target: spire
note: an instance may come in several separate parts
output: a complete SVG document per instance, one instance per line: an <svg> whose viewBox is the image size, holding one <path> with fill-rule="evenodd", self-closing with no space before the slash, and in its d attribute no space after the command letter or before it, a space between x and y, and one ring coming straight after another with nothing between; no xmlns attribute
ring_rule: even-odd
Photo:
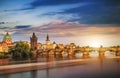
<svg viewBox="0 0 120 78"><path fill-rule="evenodd" d="M8 31L6 34L7 35L9 35Z"/></svg>
<svg viewBox="0 0 120 78"><path fill-rule="evenodd" d="M47 33L46 41L49 41L49 35Z"/></svg>
<svg viewBox="0 0 120 78"><path fill-rule="evenodd" d="M33 33L32 37L36 37L35 33L33 31Z"/></svg>

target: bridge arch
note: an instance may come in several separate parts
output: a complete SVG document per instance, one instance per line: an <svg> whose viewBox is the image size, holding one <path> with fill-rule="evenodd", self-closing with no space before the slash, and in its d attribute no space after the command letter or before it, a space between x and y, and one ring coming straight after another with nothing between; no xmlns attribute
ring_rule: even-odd
<svg viewBox="0 0 120 78"><path fill-rule="evenodd" d="M106 50L104 56L107 57L116 56L116 51L114 51Z"/></svg>
<svg viewBox="0 0 120 78"><path fill-rule="evenodd" d="M60 54L63 56L68 56L69 53L66 51L62 50L61 52L60 50Z"/></svg>
<svg viewBox="0 0 120 78"><path fill-rule="evenodd" d="M97 50L93 50L89 52L89 56L92 57L98 57L99 56L99 52Z"/></svg>
<svg viewBox="0 0 120 78"><path fill-rule="evenodd" d="M82 52L79 50L75 50L74 53L75 56L78 57L83 56L83 52Z"/></svg>

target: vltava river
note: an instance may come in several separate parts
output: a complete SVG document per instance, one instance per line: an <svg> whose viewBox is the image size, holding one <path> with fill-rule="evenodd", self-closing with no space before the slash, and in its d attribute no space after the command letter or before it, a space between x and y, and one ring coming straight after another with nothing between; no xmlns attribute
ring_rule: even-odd
<svg viewBox="0 0 120 78"><path fill-rule="evenodd" d="M0 78L120 78L120 57L118 57L114 56L114 52L113 54L108 53L108 56L107 53L105 57L99 57L99 59L97 55L95 58L95 55L91 53L92 58L88 58L91 59L96 59L94 60L88 61L84 64L79 65L67 66L62 67L50 68L45 69L41 70L37 70L24 72L15 73L5 74L0 75ZM76 54L76 56L74 57L70 57L69 58L70 61L70 58L72 59L79 58L77 59L81 59L83 60L87 58L82 58L81 54ZM55 60L55 58L59 58L57 57L49 56L49 57L48 61ZM68 60L68 57L64 56L65 57L60 59L67 60ZM42 61L44 59L46 59L41 57Z"/></svg>

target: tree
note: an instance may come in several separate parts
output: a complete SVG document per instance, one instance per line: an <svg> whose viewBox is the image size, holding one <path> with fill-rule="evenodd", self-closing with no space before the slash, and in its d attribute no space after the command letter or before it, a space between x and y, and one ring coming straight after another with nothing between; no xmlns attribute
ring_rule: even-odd
<svg viewBox="0 0 120 78"><path fill-rule="evenodd" d="M12 57L15 58L25 59L29 57L30 57L30 48L28 44L24 42L18 42L14 47L9 50L10 53L12 53Z"/></svg>

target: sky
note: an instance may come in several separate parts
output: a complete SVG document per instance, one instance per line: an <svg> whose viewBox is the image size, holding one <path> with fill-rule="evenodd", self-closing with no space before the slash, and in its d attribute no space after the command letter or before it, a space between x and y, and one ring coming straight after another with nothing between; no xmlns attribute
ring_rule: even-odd
<svg viewBox="0 0 120 78"><path fill-rule="evenodd" d="M86 45L97 47L101 45L106 46L120 45L120 1L118 0L0 0L0 40L1 42L6 32L9 32L12 37L13 41L21 41L19 40L26 41L30 41L29 39L33 32L35 32L39 42L41 43L45 43L47 33L48 34L49 34L51 42L56 41L56 43L59 43L68 44L72 42L78 45L83 46L88 46Z"/></svg>

